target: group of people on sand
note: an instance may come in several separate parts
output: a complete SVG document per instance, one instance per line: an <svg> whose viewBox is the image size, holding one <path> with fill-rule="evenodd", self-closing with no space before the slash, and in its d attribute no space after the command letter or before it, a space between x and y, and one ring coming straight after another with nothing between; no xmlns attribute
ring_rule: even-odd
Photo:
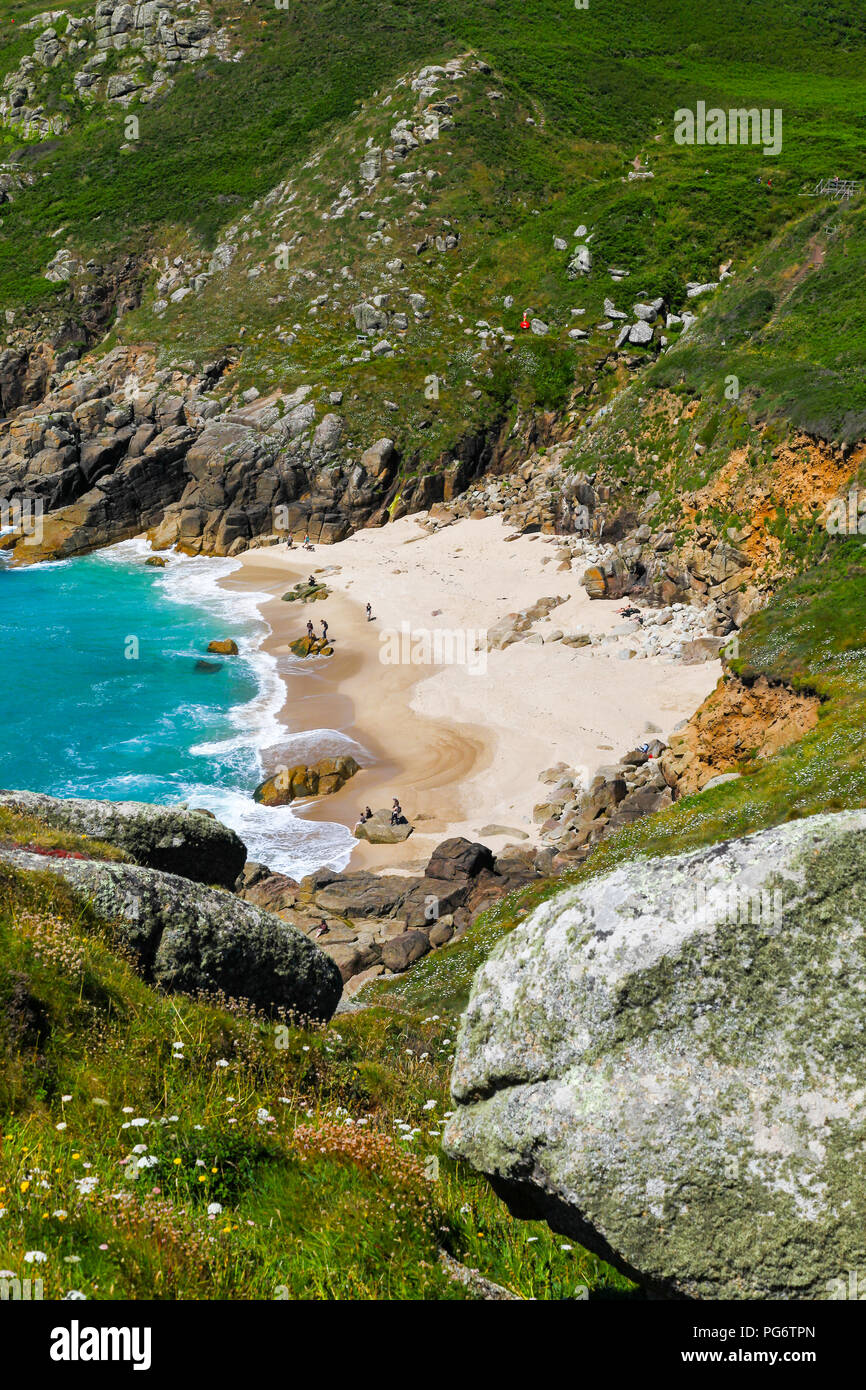
<svg viewBox="0 0 866 1390"><path fill-rule="evenodd" d="M329 641L328 634L328 622L322 618L321 623L322 628L321 641L326 644ZM311 642L315 640L315 632L314 625L311 619L307 620L307 637Z"/></svg>

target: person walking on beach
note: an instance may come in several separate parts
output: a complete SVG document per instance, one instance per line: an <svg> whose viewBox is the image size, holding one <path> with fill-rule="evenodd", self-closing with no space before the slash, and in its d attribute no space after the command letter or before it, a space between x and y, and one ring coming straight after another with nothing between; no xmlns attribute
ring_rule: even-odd
<svg viewBox="0 0 866 1390"><path fill-rule="evenodd" d="M371 603L367 601L366 608L366 617L368 622L372 620L372 610Z"/></svg>

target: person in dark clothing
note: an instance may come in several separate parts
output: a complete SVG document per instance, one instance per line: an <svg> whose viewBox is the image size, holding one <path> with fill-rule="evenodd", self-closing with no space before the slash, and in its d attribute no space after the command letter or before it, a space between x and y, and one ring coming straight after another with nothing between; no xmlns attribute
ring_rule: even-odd
<svg viewBox="0 0 866 1390"><path fill-rule="evenodd" d="M402 809L398 800L394 797L392 804L392 808L390 821L391 825L395 825L401 823L402 817Z"/></svg>
<svg viewBox="0 0 866 1390"><path fill-rule="evenodd" d="M327 621L323 619L322 622L322 638L323 642L328 642L328 625Z"/></svg>
<svg viewBox="0 0 866 1390"><path fill-rule="evenodd" d="M366 605L366 616L368 622L372 620L372 609L371 604L369 601Z"/></svg>
<svg viewBox="0 0 866 1390"><path fill-rule="evenodd" d="M312 620L308 620L307 625L307 634L310 641L314 640L314 628Z"/></svg>

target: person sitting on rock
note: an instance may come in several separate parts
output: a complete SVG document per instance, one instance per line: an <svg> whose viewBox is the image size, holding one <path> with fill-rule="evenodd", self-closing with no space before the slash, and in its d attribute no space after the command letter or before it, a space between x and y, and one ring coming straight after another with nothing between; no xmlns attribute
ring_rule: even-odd
<svg viewBox="0 0 866 1390"><path fill-rule="evenodd" d="M397 798L394 798L392 802L392 808L390 820L391 825L396 825L401 822L402 814L402 809Z"/></svg>
<svg viewBox="0 0 866 1390"><path fill-rule="evenodd" d="M313 937L320 937L325 934L328 933L329 929L326 919L323 918L318 927L314 928Z"/></svg>
<svg viewBox="0 0 866 1390"><path fill-rule="evenodd" d="M371 809L368 805L361 813L359 819L359 824L363 824L372 819L373 814Z"/></svg>

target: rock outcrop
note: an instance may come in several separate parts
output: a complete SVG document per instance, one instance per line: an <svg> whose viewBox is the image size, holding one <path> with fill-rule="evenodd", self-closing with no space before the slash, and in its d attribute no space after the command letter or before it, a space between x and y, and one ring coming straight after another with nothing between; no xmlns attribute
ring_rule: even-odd
<svg viewBox="0 0 866 1390"><path fill-rule="evenodd" d="M98 918L110 924L134 959L144 979L165 989L190 993L218 991L231 998L244 999L267 1011L283 1009L316 1019L328 1019L338 1004L342 986L338 970L310 939L284 921L230 893L196 884L176 875L142 867L71 858L57 858L24 851L0 850L0 859L21 869L57 874L79 891Z"/></svg>
<svg viewBox="0 0 866 1390"><path fill-rule="evenodd" d="M736 771L743 762L771 757L782 748L804 737L817 723L820 704L818 697L809 693L796 691L781 683L771 683L763 675L749 685L729 672L682 731L671 735L670 748L661 761L666 777L676 782L681 794L699 790L719 774Z"/></svg>
<svg viewBox="0 0 866 1390"><path fill-rule="evenodd" d="M300 798L328 795L338 790L360 770L360 766L352 756L340 756L336 758L325 759L309 766L301 764L288 768L283 768L257 786L253 794L254 801L269 806L282 806Z"/></svg>
<svg viewBox="0 0 866 1390"><path fill-rule="evenodd" d="M0 804L36 818L49 827L91 837L123 849L136 864L181 876L195 882L233 888L246 860L246 848L237 835L206 812L157 806L135 801L118 802L77 798L57 798L27 791L0 791Z"/></svg>
<svg viewBox="0 0 866 1390"><path fill-rule="evenodd" d="M405 841L413 832L413 827L405 817L400 823L391 824L391 810L381 809L373 812L372 816L365 821L358 822L354 828L353 833L356 839L362 839L374 844L393 844Z"/></svg>
<svg viewBox="0 0 866 1390"><path fill-rule="evenodd" d="M818 1299L828 1297L843 1273L866 1265L866 1190L862 1134L866 1113L866 1057L860 1044L866 973L866 811L813 817L675 858L635 862L564 893L539 908L498 947L478 973L461 1030L451 1084L458 1107L445 1135L446 1151L483 1171L518 1216L539 1218L613 1262L655 1293L678 1297L737 1299Z"/></svg>
<svg viewBox="0 0 866 1390"><path fill-rule="evenodd" d="M318 870L298 883L259 864L248 863L236 888L241 897L273 912L309 936L337 962L350 996L368 980L387 973L401 973L422 956L461 935L476 915L507 893L536 879L549 866L550 854L544 852L540 861L534 850L507 849L496 860L487 846L457 836L438 845L421 875L377 874L371 872Z"/></svg>

